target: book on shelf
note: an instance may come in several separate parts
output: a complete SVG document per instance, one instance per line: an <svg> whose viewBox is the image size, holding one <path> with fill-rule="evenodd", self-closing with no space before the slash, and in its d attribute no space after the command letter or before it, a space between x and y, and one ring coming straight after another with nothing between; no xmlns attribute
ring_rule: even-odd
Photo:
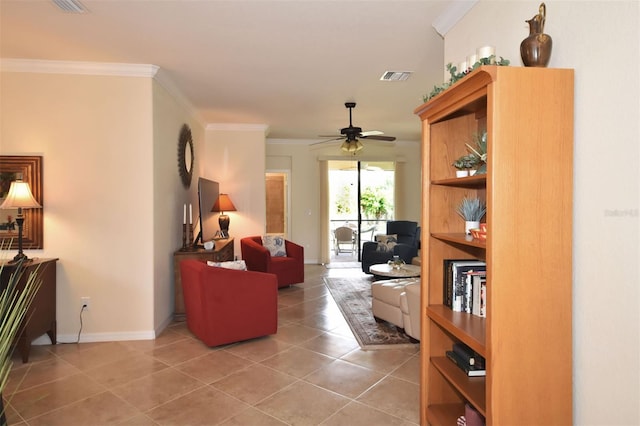
<svg viewBox="0 0 640 426"><path fill-rule="evenodd" d="M465 312L470 313L477 316L481 316L481 308L485 303L485 298L482 297L482 294L487 294L481 292L482 285L486 286L486 270L479 270L475 271L470 271L466 273L465 302L464 306L465 308Z"/></svg>
<svg viewBox="0 0 640 426"><path fill-rule="evenodd" d="M446 351L446 356L462 370L467 376L472 377L479 377L486 376L486 370L469 364L461 357L457 353L453 351Z"/></svg>
<svg viewBox="0 0 640 426"><path fill-rule="evenodd" d="M471 312L471 308L466 307L471 301L471 290L467 291L466 274L470 271L486 271L486 263L480 260L460 259L444 259L443 304L456 312Z"/></svg>
<svg viewBox="0 0 640 426"><path fill-rule="evenodd" d="M484 369L485 367L485 362L484 358L465 344L460 342L453 343L453 351L457 354L468 364L477 368Z"/></svg>
<svg viewBox="0 0 640 426"><path fill-rule="evenodd" d="M485 426L485 418L481 415L479 411L469 404L467 402L465 405L465 426Z"/></svg>

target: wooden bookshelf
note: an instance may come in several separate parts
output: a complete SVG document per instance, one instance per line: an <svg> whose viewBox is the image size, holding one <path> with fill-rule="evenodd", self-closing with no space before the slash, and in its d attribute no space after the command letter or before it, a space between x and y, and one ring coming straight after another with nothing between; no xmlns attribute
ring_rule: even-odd
<svg viewBox="0 0 640 426"><path fill-rule="evenodd" d="M487 424L572 424L572 245L573 70L561 69L483 66L415 110L423 125L422 287L421 292L421 424L455 424L455 419L464 414L464 404L469 403L485 416ZM443 263L444 259L481 259L487 263L487 318L482 318L454 311L443 305ZM488 137L487 174L456 178L452 162L468 151L464 143L471 143L473 134L486 129ZM464 235L464 223L455 210L462 197L477 197L486 202L487 240L476 240ZM462 342L486 358L487 377L471 379L444 355L455 342Z"/></svg>

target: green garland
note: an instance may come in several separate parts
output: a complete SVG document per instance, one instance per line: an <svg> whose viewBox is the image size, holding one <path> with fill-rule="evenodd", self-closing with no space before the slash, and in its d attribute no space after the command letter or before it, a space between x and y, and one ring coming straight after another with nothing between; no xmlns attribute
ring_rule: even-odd
<svg viewBox="0 0 640 426"><path fill-rule="evenodd" d="M446 67L451 76L449 81L438 86L434 86L433 90L430 93L423 96L423 101L426 102L447 89L456 82L464 77L474 70L483 65L492 65L492 63L495 59L495 55L491 55L490 57L482 58L473 65L470 70L464 70L458 73L457 67L448 62ZM500 56L500 60L495 62L495 65L502 66L509 66L510 61Z"/></svg>

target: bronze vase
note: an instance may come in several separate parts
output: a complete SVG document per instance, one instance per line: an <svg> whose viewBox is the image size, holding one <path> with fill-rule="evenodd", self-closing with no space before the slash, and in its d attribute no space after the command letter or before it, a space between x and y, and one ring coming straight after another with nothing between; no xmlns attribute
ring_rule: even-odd
<svg viewBox="0 0 640 426"><path fill-rule="evenodd" d="M525 66L530 67L546 67L550 59L552 48L552 38L548 35L544 33L544 27L546 16L546 7L545 3L541 3L539 9L539 13L535 15L532 19L526 21L529 25L530 31L530 35L521 42L520 49L522 60Z"/></svg>

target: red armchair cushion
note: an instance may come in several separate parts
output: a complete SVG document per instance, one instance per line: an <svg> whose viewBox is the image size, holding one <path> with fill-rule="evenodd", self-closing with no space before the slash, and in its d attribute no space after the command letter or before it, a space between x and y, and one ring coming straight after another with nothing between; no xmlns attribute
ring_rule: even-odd
<svg viewBox="0 0 640 426"><path fill-rule="evenodd" d="M209 266L199 260L185 260L180 263L180 268L184 298L187 324L190 331L208 346L216 346L277 333L277 277L272 274L257 272L233 270Z"/></svg>
<svg viewBox="0 0 640 426"><path fill-rule="evenodd" d="M268 250L262 244L262 240L261 236L244 237L240 241L242 256L246 263L248 270L271 273L275 274L278 278L278 287L283 287L298 283L304 282L304 251L303 247L288 240L284 240L287 254L285 257L272 257Z"/></svg>

